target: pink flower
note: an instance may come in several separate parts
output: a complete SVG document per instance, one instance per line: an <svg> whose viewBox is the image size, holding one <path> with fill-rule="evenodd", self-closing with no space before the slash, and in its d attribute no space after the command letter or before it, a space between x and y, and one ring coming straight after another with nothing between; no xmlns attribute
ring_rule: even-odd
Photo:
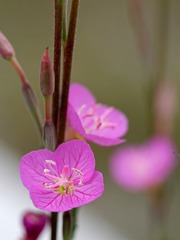
<svg viewBox="0 0 180 240"><path fill-rule="evenodd" d="M157 186L161 184L166 180L173 170L175 166L176 162L175 152L175 148L171 140L164 137L156 136L151 139L145 143L139 146L128 146L114 153L111 160L110 165L111 174L114 180L123 187L128 190L135 191L140 191L147 190L153 187Z"/></svg>
<svg viewBox="0 0 180 240"><path fill-rule="evenodd" d="M91 202L99 197L103 192L104 188L103 181L103 177L101 173L95 170L95 161L93 153L89 145L81 140L73 140L60 145L54 152L44 149L31 152L22 157L20 164L20 173L23 184L29 190L31 199L36 207L43 210L54 212L64 212Z"/></svg>
<svg viewBox="0 0 180 240"><path fill-rule="evenodd" d="M128 127L128 121L126 116L121 112L113 107L109 107L105 105L97 103L94 97L89 90L80 84L75 83L70 86L69 99L68 114L67 114L70 127L79 135L89 141L91 141L103 146L109 146L118 144L124 142L125 140L119 138L126 134Z"/></svg>

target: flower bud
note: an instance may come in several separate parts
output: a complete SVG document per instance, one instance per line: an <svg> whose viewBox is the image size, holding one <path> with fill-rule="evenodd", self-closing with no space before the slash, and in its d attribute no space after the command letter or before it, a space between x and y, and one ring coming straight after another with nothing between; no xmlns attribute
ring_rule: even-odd
<svg viewBox="0 0 180 240"><path fill-rule="evenodd" d="M43 129L43 144L46 149L54 150L56 145L55 129L53 122L50 119L49 121L45 121L45 123Z"/></svg>
<svg viewBox="0 0 180 240"><path fill-rule="evenodd" d="M51 61L48 55L48 48L46 48L46 50L43 56L41 61L40 72L40 85L41 91L44 97L45 96L49 96L53 94L54 90L54 86L53 71Z"/></svg>
<svg viewBox="0 0 180 240"><path fill-rule="evenodd" d="M16 55L15 54L14 50L12 46L8 40L1 31L0 33L0 56L7 60L9 60L12 56Z"/></svg>
<svg viewBox="0 0 180 240"><path fill-rule="evenodd" d="M23 224L26 231L26 234L25 239L32 240L36 240L42 231L46 224L49 220L49 217L46 215L41 213L27 212L23 217Z"/></svg>
<svg viewBox="0 0 180 240"><path fill-rule="evenodd" d="M42 120L40 111L38 102L36 97L31 87L28 83L26 83L22 85L22 93L24 97L25 101L26 104L28 109L29 109L31 114L32 114L34 118L36 123L37 123L39 130L42 131Z"/></svg>

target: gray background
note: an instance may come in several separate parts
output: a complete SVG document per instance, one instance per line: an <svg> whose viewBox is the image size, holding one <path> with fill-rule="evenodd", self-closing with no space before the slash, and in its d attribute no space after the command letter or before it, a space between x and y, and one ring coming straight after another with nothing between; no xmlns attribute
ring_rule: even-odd
<svg viewBox="0 0 180 240"><path fill-rule="evenodd" d="M144 81L147 81L146 76L139 53L137 49L134 34L127 13L127 0L98 0L94 1L84 0L81 3L72 78L72 82L79 82L86 85L94 94L99 101L116 107L122 110L129 117L129 132L126 137L128 143L139 143L148 137L148 127L146 94L143 90ZM29 80L39 99L42 110L43 108L43 100L39 91L39 64L45 47L49 45L51 56L53 48L53 1L46 0L32 1L15 0L15 1L0 0L0 30L6 34L13 44L18 58L24 68ZM104 218L106 218L117 228L119 232L131 239L142 240L148 239L148 228L149 202L147 197L143 194L136 194L128 193L114 184L111 180L108 171L108 158L114 148L104 148L92 145L97 161L97 168L103 172L105 177L105 193L99 200L92 204ZM0 138L7 144L17 150L21 155L40 146L40 140L29 115L24 106L22 99L19 80L13 69L7 62L0 59ZM168 49L168 62L166 72L166 76L176 81L179 89L180 67L180 32L179 28L180 18L180 2L177 0L171 0L171 10L170 31ZM168 228L170 236L169 240L179 240L180 232L179 224L180 220L180 206L179 202L180 198L180 193L178 190L179 180L177 176L173 182L177 182L168 219ZM148 30L150 33L152 43L154 38L155 17L155 12L158 0L144 1ZM177 116L176 125L174 135L178 147L180 143L179 123L179 116ZM13 160L18 164L18 159Z"/></svg>

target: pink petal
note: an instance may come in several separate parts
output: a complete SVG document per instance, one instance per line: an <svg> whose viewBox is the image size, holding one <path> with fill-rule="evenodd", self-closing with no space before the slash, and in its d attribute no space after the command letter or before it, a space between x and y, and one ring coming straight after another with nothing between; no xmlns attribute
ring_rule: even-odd
<svg viewBox="0 0 180 240"><path fill-rule="evenodd" d="M121 185L125 188L134 191L145 190L160 184L166 180L173 170L175 166L176 162L175 156L174 151L175 153L175 148L171 140L163 137L156 136L150 140L143 144L139 146L129 146L115 152L112 157L111 166L111 172L112 176L117 183Z"/></svg>
<svg viewBox="0 0 180 240"><path fill-rule="evenodd" d="M97 145L106 146L112 146L120 144L125 142L127 140L122 139L114 138L103 137L95 135L89 134L87 134L86 137L86 139L93 142L99 144Z"/></svg>
<svg viewBox="0 0 180 240"><path fill-rule="evenodd" d="M73 208L78 207L91 202L101 196L104 190L104 188L103 177L101 173L97 171L95 171L90 181L86 183L75 191L73 196L69 196L71 199L72 204L73 202Z"/></svg>
<svg viewBox="0 0 180 240"><path fill-rule="evenodd" d="M55 152L56 157L60 156L61 157L61 161L59 164L59 165L62 170L62 166L68 165L70 169L73 169L74 168L78 170L83 173L83 181L88 181L92 176L94 172L95 166L95 162L94 155L89 145L85 142L81 140L74 140L67 142L60 145Z"/></svg>
<svg viewBox="0 0 180 240"><path fill-rule="evenodd" d="M88 89L82 85L77 83L72 83L74 84L71 84L69 92L69 102L77 112L81 106L85 104L86 104L87 107L91 107L96 101L94 97Z"/></svg>
<svg viewBox="0 0 180 240"><path fill-rule="evenodd" d="M47 191L46 189L32 187L30 190L30 196L33 202L34 206L42 210L53 212L64 212L69 210L73 208L82 206L93 201L102 195L104 188L103 177L101 173L97 171L95 171L91 179L91 180L75 190L73 195L61 195L51 191Z"/></svg>
<svg viewBox="0 0 180 240"><path fill-rule="evenodd" d="M105 136L99 136L99 134L95 135L96 134L86 134L84 129L81 123L81 121L78 115L70 104L68 106L68 118L69 124L73 130L79 134L82 137L90 141L98 144L102 146L110 146L117 145L126 141L123 139L118 139L118 137L110 138L112 137L108 135L110 134L106 134ZM122 115L122 136L127 130L128 125L126 117ZM120 125L118 124L117 124L118 126ZM120 117L121 119L121 116ZM118 128L119 130L119 127Z"/></svg>
<svg viewBox="0 0 180 240"><path fill-rule="evenodd" d="M83 137L86 136L85 130L84 129L81 123L81 121L77 113L71 104L68 104L67 116L70 127L81 136Z"/></svg>
<svg viewBox="0 0 180 240"><path fill-rule="evenodd" d="M54 153L48 150L44 149L42 150L33 151L23 156L20 162L20 173L21 179L25 187L29 189L32 185L42 185L43 182L47 182L47 178L44 175L44 169L48 167L47 166L45 162L45 160L54 160L55 158Z"/></svg>
<svg viewBox="0 0 180 240"><path fill-rule="evenodd" d="M102 117L104 113L108 112L109 109L110 111L105 118L104 122L115 124L113 128L108 127L100 128L93 132L93 135L96 135L113 139L114 138L118 138L126 134L128 130L128 120L124 113L123 113L117 109L103 104L97 104L96 111L96 112L99 117Z"/></svg>
<svg viewBox="0 0 180 240"><path fill-rule="evenodd" d="M30 189L30 196L35 207L39 208L39 209L51 212L62 212L70 210L72 207L69 203L69 202L66 196L50 191L45 190L47 189L39 188L34 188L34 187Z"/></svg>

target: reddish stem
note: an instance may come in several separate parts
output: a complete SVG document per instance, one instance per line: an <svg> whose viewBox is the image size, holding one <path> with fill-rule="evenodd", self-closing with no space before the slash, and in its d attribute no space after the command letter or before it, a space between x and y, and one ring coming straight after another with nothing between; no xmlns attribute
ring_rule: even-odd
<svg viewBox="0 0 180 240"><path fill-rule="evenodd" d="M71 10L69 27L67 39L64 52L63 72L63 77L61 101L60 109L58 117L57 134L57 145L61 144L64 140L66 121L67 107L68 103L69 87L70 83L72 66L73 54L75 39L77 24L78 11L80 0L73 0Z"/></svg>

